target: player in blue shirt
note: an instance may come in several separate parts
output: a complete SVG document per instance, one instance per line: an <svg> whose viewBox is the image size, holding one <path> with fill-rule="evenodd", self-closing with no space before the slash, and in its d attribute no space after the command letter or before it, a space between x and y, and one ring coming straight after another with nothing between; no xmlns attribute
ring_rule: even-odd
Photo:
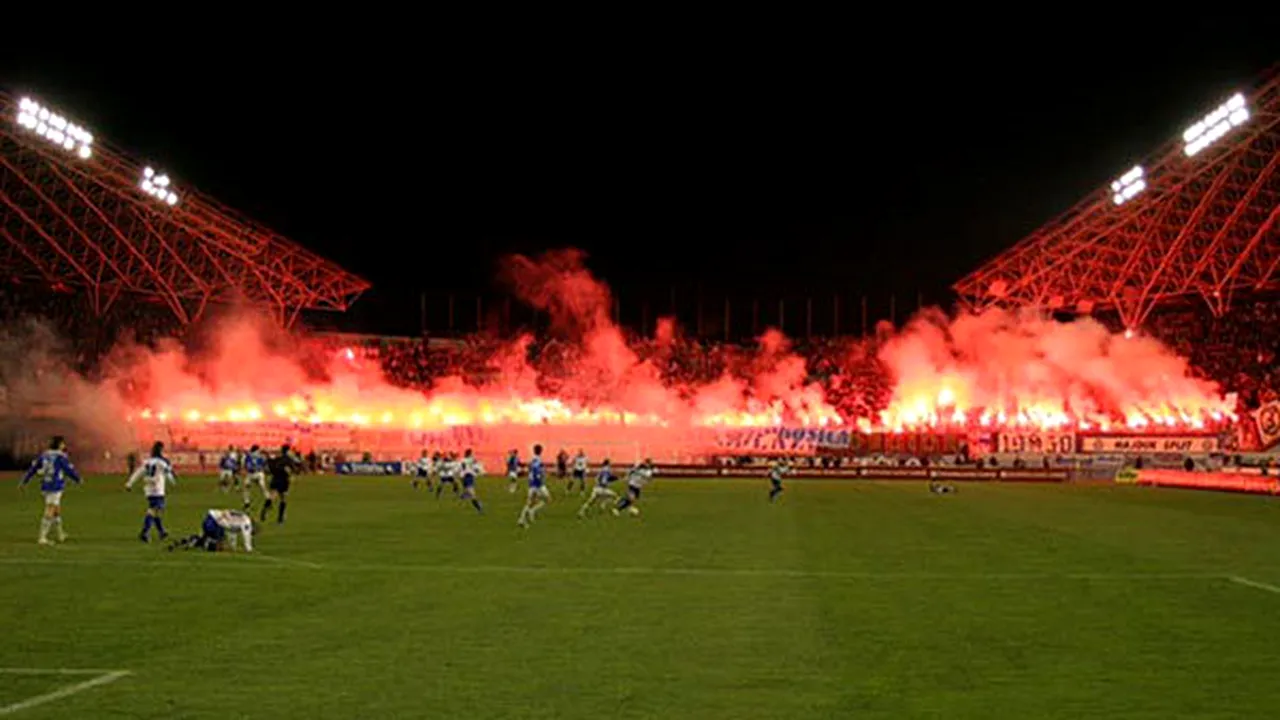
<svg viewBox="0 0 1280 720"><path fill-rule="evenodd" d="M539 510L547 504L550 494L546 486L546 470L541 456L543 449L539 443L533 447L533 456L528 467L528 489L526 502L521 512L518 522L519 527L526 527L534 521Z"/></svg>
<svg viewBox="0 0 1280 720"><path fill-rule="evenodd" d="M508 493L514 493L517 487L520 468L518 450L512 449L509 453L506 460L506 468L507 476L509 481L508 488Z"/></svg>
<svg viewBox="0 0 1280 720"><path fill-rule="evenodd" d="M54 436L48 449L35 459L20 483L20 488L25 486L36 475L40 476L41 491L44 499L44 507L38 539L40 545L49 545L48 535L50 528L56 528L59 543L68 540L63 528L61 512L61 498L68 477L79 485L82 481L67 455L67 445L63 436Z"/></svg>
<svg viewBox="0 0 1280 720"><path fill-rule="evenodd" d="M468 448L461 463L461 474L462 488L461 499L469 500L478 513L483 514L483 508L476 494L476 477L483 472L483 467L474 456L472 449Z"/></svg>
<svg viewBox="0 0 1280 720"><path fill-rule="evenodd" d="M238 474L240 467L240 458L233 445L229 445L226 452L222 455L219 461L219 483L220 487L223 492L228 492L233 486L238 485Z"/></svg>
<svg viewBox="0 0 1280 720"><path fill-rule="evenodd" d="M164 444L158 441L153 444L150 457L132 473L125 485L126 491L130 491L133 485L140 479L145 478L145 492L148 505L139 539L143 542L149 542L153 525L159 533L162 541L168 537L163 525L162 515L165 508L166 488L168 483L176 484L176 477L171 464L163 455Z"/></svg>
<svg viewBox="0 0 1280 720"><path fill-rule="evenodd" d="M602 508L612 504L617 498L617 494L609 486L619 479L612 473L611 462L607 457L603 462L590 496L583 504L578 512L579 517L585 517L592 505L596 504Z"/></svg>
<svg viewBox="0 0 1280 720"><path fill-rule="evenodd" d="M251 496L250 489L251 485L257 485L265 500L269 493L266 482L267 458L265 454L258 445L254 443L243 459L243 464L245 475L242 497L244 509L248 510L251 505Z"/></svg>

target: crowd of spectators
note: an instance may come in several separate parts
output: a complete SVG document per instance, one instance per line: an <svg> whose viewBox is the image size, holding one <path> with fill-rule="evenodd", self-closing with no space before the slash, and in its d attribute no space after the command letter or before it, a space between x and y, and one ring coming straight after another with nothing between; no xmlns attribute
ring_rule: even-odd
<svg viewBox="0 0 1280 720"><path fill-rule="evenodd" d="M1237 392L1242 413L1279 398L1280 368L1275 362L1280 351L1280 304L1262 301L1241 304L1225 317L1217 317L1196 307L1174 309L1152 315L1144 329L1188 359L1193 373L1218 383L1224 392ZM829 401L844 417L873 417L888 404L893 380L878 356L878 338L817 338L797 342L789 349L805 360L806 381L821 384ZM511 344L476 335L444 341L416 341L375 340L364 345L370 359L376 358L392 382L428 390L442 377L459 377L477 386L510 368L511 357L504 357L502 350ZM713 382L725 374L747 376L757 349L681 336L657 338L627 336L627 345L638 360L649 362L668 387L690 387ZM579 366L580 346L553 339L539 339L520 347L519 361L536 372L541 390L554 393Z"/></svg>
<svg viewBox="0 0 1280 720"><path fill-rule="evenodd" d="M453 338L352 338L348 336L320 336L328 351L343 351L354 359L378 364L393 383L427 391L449 376L477 385L524 371L543 393L556 393L581 370L579 343L550 337L531 338L518 343L486 334ZM1276 361L1280 348L1280 303L1268 301L1239 302L1225 317L1216 317L1197 306L1162 310L1150 317L1143 328L1189 359L1193 372L1217 382L1226 391L1238 393L1243 412L1276 398L1280 374ZM11 284L0 286L0 317L11 328L36 315L61 340L63 352L76 369L89 374L112 347L125 338L145 344L166 336L180 336L182 328L168 307L160 303L135 300L114 302L101 317L90 312L83 292L49 292L47 288ZM800 340L788 349L805 360L806 381L821 384L828 400L844 417L872 417L887 404L893 380L878 357L878 339L846 337ZM676 389L714 382L726 374L747 377L760 369L758 349L700 339L669 332L658 338L629 335L622 339L634 357L647 362L665 384Z"/></svg>
<svg viewBox="0 0 1280 720"><path fill-rule="evenodd" d="M1280 302L1258 300L1251 302L1240 302L1226 315L1218 317L1194 307L1163 310L1154 314L1143 328L1170 346L1181 356L1189 359L1192 370L1202 377L1217 381L1226 391L1237 392L1242 410L1251 410L1277 398L1276 391L1280 386L1280 368L1276 362L1280 347Z"/></svg>

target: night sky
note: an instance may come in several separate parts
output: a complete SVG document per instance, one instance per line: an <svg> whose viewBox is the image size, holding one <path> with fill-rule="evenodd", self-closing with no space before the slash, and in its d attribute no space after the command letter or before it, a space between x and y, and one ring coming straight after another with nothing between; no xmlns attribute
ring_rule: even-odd
<svg viewBox="0 0 1280 720"><path fill-rule="evenodd" d="M376 288L348 319L373 330L394 331L418 325L418 292L457 292L470 308L476 291L496 292L495 263L501 254L575 245L589 252L589 264L619 292L629 317L641 296L665 310L674 285L683 304L701 291L709 304L756 296L774 313L778 298L868 297L873 315L885 315L891 294L901 308L952 301L949 284L1123 171L1280 59L1274 43L1233 40L1233 46L1143 50L1144 62L1116 56L1117 36L1094 44L936 47L931 55L817 43L798 53L773 44L680 55L657 44L646 52L599 54L542 48L472 47L467 54L418 64L371 54L329 61L289 53L220 58L216 68L181 62L140 73L135 57L76 62L64 53L5 63L0 79L11 91L35 95L75 116L101 137L200 189L369 279Z"/></svg>

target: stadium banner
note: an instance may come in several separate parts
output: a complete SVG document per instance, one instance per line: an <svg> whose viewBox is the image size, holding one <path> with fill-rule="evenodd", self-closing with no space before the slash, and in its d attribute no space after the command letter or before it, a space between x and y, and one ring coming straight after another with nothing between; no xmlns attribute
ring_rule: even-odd
<svg viewBox="0 0 1280 720"><path fill-rule="evenodd" d="M1133 484L1138 482L1139 478L1139 471L1130 467L1124 467L1117 471L1114 478L1116 483L1123 484Z"/></svg>
<svg viewBox="0 0 1280 720"><path fill-rule="evenodd" d="M855 434L848 429L839 429L792 427L760 427L723 430L717 433L716 444L720 449L771 452L812 453L820 450L846 450L850 447L851 437Z"/></svg>
<svg viewBox="0 0 1280 720"><path fill-rule="evenodd" d="M185 471L203 470L205 465L202 461L202 453L195 451L178 451L174 452L166 452L165 456L176 470ZM208 458L216 461L217 457L209 454Z"/></svg>
<svg viewBox="0 0 1280 720"><path fill-rule="evenodd" d="M1030 430L1026 431L1008 431L998 434L996 452L1000 454L1041 454L1062 455L1075 453L1077 446L1076 435L1072 432L1064 432Z"/></svg>
<svg viewBox="0 0 1280 720"><path fill-rule="evenodd" d="M1222 446L1221 439L1215 435L1128 435L1111 434L1107 435L1093 435L1082 438L1080 445L1083 452L1113 454L1142 454L1165 453L1202 454L1219 452Z"/></svg>
<svg viewBox="0 0 1280 720"><path fill-rule="evenodd" d="M398 476L403 474L404 464L398 460L388 462L343 462L335 464L335 470L338 474L345 475L380 476Z"/></svg>
<svg viewBox="0 0 1280 720"><path fill-rule="evenodd" d="M1017 482L1064 482L1070 479L1071 471L1061 468L1047 468L1041 469L1027 468L1002 469L998 471L998 479L1002 481Z"/></svg>
<svg viewBox="0 0 1280 720"><path fill-rule="evenodd" d="M819 479L923 480L932 479L975 481L1045 482L1066 482L1070 476L1070 471L1064 468L1032 469L1004 469L970 466L933 467L911 466L808 467L795 467L789 477L800 479ZM698 477L765 478L769 467L760 465L658 465L657 477Z"/></svg>
<svg viewBox="0 0 1280 720"><path fill-rule="evenodd" d="M862 456L882 454L890 455L928 456L942 454L957 454L966 440L966 435L954 433L894 433L874 432L872 433L852 433L848 447L849 452L856 456Z"/></svg>
<svg viewBox="0 0 1280 720"><path fill-rule="evenodd" d="M1265 404L1254 412L1254 416L1261 450L1268 450L1280 443L1280 402L1272 401Z"/></svg>
<svg viewBox="0 0 1280 720"><path fill-rule="evenodd" d="M1189 472L1174 470L1160 470L1145 469L1137 471L1137 484L1146 486L1208 490L1257 494L1280 494L1280 484L1274 476L1213 472Z"/></svg>
<svg viewBox="0 0 1280 720"><path fill-rule="evenodd" d="M928 468L928 478L935 479L981 480L995 480L1000 478L999 471L994 469L966 467L964 468ZM874 478L874 473L868 475Z"/></svg>

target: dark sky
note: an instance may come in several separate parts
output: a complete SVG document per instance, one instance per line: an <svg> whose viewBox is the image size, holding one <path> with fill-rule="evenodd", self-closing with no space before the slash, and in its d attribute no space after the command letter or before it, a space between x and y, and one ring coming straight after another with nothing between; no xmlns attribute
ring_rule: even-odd
<svg viewBox="0 0 1280 720"><path fill-rule="evenodd" d="M949 284L1127 168L1279 59L1275 44L1233 38L1230 46L1112 52L1127 40L1120 36L1086 42L930 44L931 54L885 39L892 49L824 42L785 48L763 41L751 48L678 52L656 44L635 53L476 45L460 56L437 53L414 62L372 51L326 61L308 53L245 54L207 68L196 62L158 63L146 73L128 53L84 63L60 53L8 61L0 81L57 104L113 143L342 264L373 281L377 289L356 317L399 307L416 323L419 290L492 291L497 256L570 245L588 250L591 265L625 298L667 298L673 284L686 296L700 285L709 299L730 291L740 297L867 296L880 308L892 293L914 308L918 291L930 302L950 302Z"/></svg>

